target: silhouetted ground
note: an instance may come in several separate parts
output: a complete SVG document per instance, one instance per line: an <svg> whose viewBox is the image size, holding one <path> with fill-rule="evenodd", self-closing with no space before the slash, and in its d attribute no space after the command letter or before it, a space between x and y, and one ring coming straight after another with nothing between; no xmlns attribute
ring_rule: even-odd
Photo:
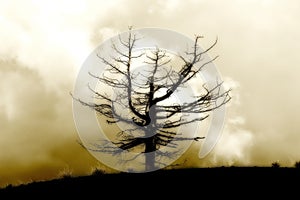
<svg viewBox="0 0 300 200"><path fill-rule="evenodd" d="M2 195L9 195L10 197L14 194L36 196L41 198L45 195L55 197L62 197L62 195L66 195L70 197L82 194L87 196L91 195L108 196L114 199L121 196L123 199L141 197L137 199L143 199L147 197L167 197L181 195L187 197L197 195L201 196L205 193L213 197L219 193L230 196L236 196L240 192L246 197L254 196L264 194L276 197L277 194L285 195L285 199L290 195L296 192L300 194L300 169L296 168L250 167L221 167L219 168L178 169L174 170L159 170L154 172L142 173L99 174L90 176L70 177L48 181L31 183L26 185L12 186L0 190L0 200ZM139 196L141 191L144 195ZM108 198L99 198L103 200Z"/></svg>

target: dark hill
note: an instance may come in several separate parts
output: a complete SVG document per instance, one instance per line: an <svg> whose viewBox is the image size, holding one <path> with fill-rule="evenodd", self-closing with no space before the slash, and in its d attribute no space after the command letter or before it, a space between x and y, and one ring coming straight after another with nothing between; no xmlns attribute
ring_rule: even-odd
<svg viewBox="0 0 300 200"><path fill-rule="evenodd" d="M24 194L43 197L46 197L42 195L48 195L60 197L63 195L73 196L78 194L108 196L115 197L122 196L126 199L126 195L138 196L138 192L144 192L144 197L149 196L167 197L169 195L175 196L184 194L188 195L200 195L209 191L215 191L209 195L215 196L220 189L230 193L234 194L238 191L242 191L248 195L252 195L261 192L273 194L284 192L284 188L289 187L288 195L295 191L300 191L300 169L296 168L250 167L221 167L219 168L178 169L174 170L160 170L153 172L136 174L132 173L106 174L100 174L88 176L74 177L69 177L41 182L34 182L26 185L10 186L0 190L0 196L5 195L11 196L15 194L20 195Z"/></svg>

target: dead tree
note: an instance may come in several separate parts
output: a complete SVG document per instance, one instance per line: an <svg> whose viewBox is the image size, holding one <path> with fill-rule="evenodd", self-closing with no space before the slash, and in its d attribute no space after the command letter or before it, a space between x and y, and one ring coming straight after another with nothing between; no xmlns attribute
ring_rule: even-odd
<svg viewBox="0 0 300 200"><path fill-rule="evenodd" d="M79 99L74 98L84 105L89 107L96 111L101 117L105 119L108 125L112 125L118 123L126 124L126 128L115 133L108 133L115 135L117 139L113 142L118 149L129 151L138 147L141 153L145 153L159 151L161 147L168 145L176 149L176 145L172 144L173 141L193 140L197 141L205 137L195 137L191 138L178 136L176 137L178 127L185 126L195 122L205 120L208 116L209 112L222 106L230 100L229 90L221 92L222 83L217 82L213 88L208 88L202 85L202 94L194 97L192 101L175 104L167 104L168 100L174 95L177 90L183 89L188 82L199 74L203 68L218 57L216 57L204 63L201 63L203 55L212 49L216 45L217 39L208 49L200 51L198 44L200 36L195 36L194 45L185 55L174 55L170 56L167 52L158 48L144 52L134 53L135 43L139 38L130 30L126 40L119 37L120 45L127 50L125 51L120 50L116 45L112 44L113 51L119 55L109 60L98 54L99 60L107 66L105 73L99 76L90 72L90 76L109 87L113 88L116 94L112 96L93 88L89 88L93 93L95 97L95 102L85 102ZM155 168L156 157L152 154L145 157L145 165L147 171ZM135 59L144 59L146 67L142 71L134 71L132 64ZM173 59L177 59L177 63L181 63L179 67L172 67L171 63ZM203 114L191 119L186 117L192 113ZM128 110L128 112L124 116L124 110Z"/></svg>

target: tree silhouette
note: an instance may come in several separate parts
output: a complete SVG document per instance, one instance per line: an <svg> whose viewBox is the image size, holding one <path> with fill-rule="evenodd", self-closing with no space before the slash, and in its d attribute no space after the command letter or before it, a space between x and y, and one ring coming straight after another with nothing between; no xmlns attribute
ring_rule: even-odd
<svg viewBox="0 0 300 200"><path fill-rule="evenodd" d="M197 141L205 137L191 137L178 136L178 128L184 126L206 119L210 111L212 111L226 104L230 100L229 91L221 91L222 83L217 81L214 87L209 88L203 85L201 95L193 97L185 102L175 103L171 103L170 99L175 95L176 91L185 89L187 83L197 76L206 65L214 61L217 57L202 63L202 57L216 45L217 39L208 49L200 51L198 43L201 36L196 36L194 42L194 46L183 55L169 54L171 53L157 48L142 52L136 52L135 47L136 41L140 39L132 32L130 27L127 40L119 38L122 49L112 43L112 50L118 55L109 59L97 54L99 61L103 62L106 66L105 72L99 76L90 72L89 75L108 87L111 87L114 91L115 95L111 95L99 90L89 87L95 98L95 102L85 102L78 98L72 97L82 104L91 108L103 119L110 125L119 123L124 125L121 131L112 132L107 134L113 135L116 140L112 142L117 148L113 149L97 146L96 151L115 152L119 150L133 151L137 149L143 153L147 153L156 151L159 153L160 148L168 145L172 148L176 148L174 141L194 140ZM150 170L154 168L157 161L155 154L147 154L145 157L145 164L146 170ZM142 59L145 65L143 69L135 70L132 61ZM177 62L177 66L173 65ZM196 116L191 118L191 115Z"/></svg>
<svg viewBox="0 0 300 200"><path fill-rule="evenodd" d="M296 161L294 165L295 168L300 169L300 161Z"/></svg>

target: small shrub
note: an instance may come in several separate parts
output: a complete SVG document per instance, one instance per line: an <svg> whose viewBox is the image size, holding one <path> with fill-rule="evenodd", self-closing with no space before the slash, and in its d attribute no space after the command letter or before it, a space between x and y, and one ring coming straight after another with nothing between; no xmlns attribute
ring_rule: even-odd
<svg viewBox="0 0 300 200"><path fill-rule="evenodd" d="M68 168L67 168L63 169L63 170L59 172L59 176L60 178L65 179L72 178L72 171Z"/></svg>
<svg viewBox="0 0 300 200"><path fill-rule="evenodd" d="M105 174L104 173L104 171L100 169L97 169L97 168L92 172L92 176L97 176Z"/></svg>
<svg viewBox="0 0 300 200"><path fill-rule="evenodd" d="M294 167L300 169L300 161L296 161L298 162L295 162Z"/></svg>
<svg viewBox="0 0 300 200"><path fill-rule="evenodd" d="M272 165L273 168L279 168L280 167L280 163L278 162L273 162Z"/></svg>

